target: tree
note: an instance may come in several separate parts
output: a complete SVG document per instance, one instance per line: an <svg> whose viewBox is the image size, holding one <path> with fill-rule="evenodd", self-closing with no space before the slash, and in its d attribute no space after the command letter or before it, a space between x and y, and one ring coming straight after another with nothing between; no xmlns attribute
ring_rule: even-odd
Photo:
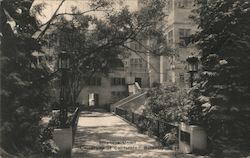
<svg viewBox="0 0 250 158"><path fill-rule="evenodd" d="M161 119L166 121L167 122L173 123L188 122L189 120L188 116L188 112L190 108L193 104L192 100L188 99L188 94L186 90L182 90L175 86L171 85L172 86L161 86L153 88L148 91L148 95L146 108L144 112L146 116L153 117L157 119Z"/></svg>
<svg viewBox="0 0 250 158"><path fill-rule="evenodd" d="M18 151L23 152L28 148L34 151L38 145L40 131L39 122L43 114L46 113L49 102L49 81L59 73L56 72L50 73L44 69L32 66L32 53L35 51L40 51L44 41L43 37L49 28L54 25L58 26L56 33L61 34L65 29L74 34L76 39L81 39L79 45L81 48L76 51L75 46L69 45L69 49L73 50L73 59L71 63L72 73L70 83L75 91L72 100L74 101L80 88L81 75L86 73L89 77L94 72L106 72L113 66L112 63L122 55L124 51L129 49L137 53L141 53L128 47L126 43L130 41L140 43L139 37L154 37L163 45L165 39L160 26L157 26L158 22L164 18L163 10L165 2L164 0L159 1L155 0L149 1L142 10L132 13L125 7L117 13L111 5L116 1L108 0L91 1L91 11L81 12L74 8L72 13L58 13L59 9L66 0L62 0L52 17L49 21L41 25L46 28L36 26L39 23L35 17L30 15L30 10L34 0L3 0L1 3L1 32L2 33L1 54L1 133L4 139L1 140L1 146L8 151L13 153ZM104 11L106 19L104 21L85 14L93 11ZM33 15L40 14L45 4L41 3L34 7L36 11ZM73 16L72 20L68 21L62 18L63 14ZM88 28L90 23L96 26L91 32ZM39 29L43 29L35 39L34 35ZM74 39L74 43L79 40ZM143 46L150 51L147 46ZM58 50L63 49L58 46ZM151 52L158 52L156 50ZM59 17L60 21L57 21Z"/></svg>
<svg viewBox="0 0 250 158"><path fill-rule="evenodd" d="M250 73L249 69L250 61L250 18L250 4L248 0L226 0L228 1L214 0L210 1L206 0L196 0L197 8L194 12L198 13L193 17L201 30L194 36L193 40L196 41L201 52L202 72L198 87L200 90L200 95L198 102L201 104L195 106L201 106L200 113L206 127L214 150L217 150L222 153L225 148L237 146L236 149L243 150L249 146L250 116L250 109L249 105L250 99L250 83L249 79Z"/></svg>
<svg viewBox="0 0 250 158"><path fill-rule="evenodd" d="M32 4L33 0L3 0L1 3L1 32L2 36L1 49L1 137L2 135L1 146L9 152L16 153L18 152L23 153L39 149L39 143L40 128L39 121L41 120L41 116L47 111L50 98L49 93L49 82L43 80L43 78L47 77L49 73L46 69L31 66L33 62L33 58L32 53L35 51L39 51L41 47L38 41L32 38L33 33L38 30L36 19L30 15L30 8Z"/></svg>
<svg viewBox="0 0 250 158"><path fill-rule="evenodd" d="M105 18L101 19L92 15L88 15L89 11L81 11L74 7L70 13L56 13L52 19L48 21L46 26L51 26L44 28L48 30L54 27L58 28L51 32L51 34L55 34L59 39L60 44L57 48L57 52L64 50L72 53L71 71L71 95L72 93L71 101L74 103L82 87L82 77L86 80L95 73L107 74L111 68L122 62L120 61L123 55L124 57L128 51L132 51L138 54L150 52L155 54L166 51L166 47L165 46L166 40L164 36L163 29L159 22L164 19L165 15L163 10L165 6L165 1L149 1L142 9L135 12L130 12L126 6L119 11L114 11L110 5L113 1L102 1L102 3L97 3L91 6L94 8L89 10L93 12L102 11ZM129 47L127 44L131 42L137 43L144 47L144 51L139 51ZM147 46L141 42L141 39L145 40L150 38L157 41L154 46ZM66 20L65 15L71 16L71 20ZM43 30L38 37L41 37L44 32ZM53 43L54 39L47 42Z"/></svg>

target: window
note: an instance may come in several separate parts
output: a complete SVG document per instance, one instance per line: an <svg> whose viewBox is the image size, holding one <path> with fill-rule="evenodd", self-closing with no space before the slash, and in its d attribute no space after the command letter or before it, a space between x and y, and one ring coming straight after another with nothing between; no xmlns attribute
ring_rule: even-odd
<svg viewBox="0 0 250 158"><path fill-rule="evenodd" d="M67 50L74 51L79 50L82 45L81 44L81 39L78 38L80 37L75 36L78 34L70 33L62 33L64 34L60 35L59 40L59 45L61 50L65 50L66 52Z"/></svg>
<svg viewBox="0 0 250 158"><path fill-rule="evenodd" d="M191 8L192 6L192 5L191 1L187 0L179 0L178 5L177 3L179 9L180 8Z"/></svg>
<svg viewBox="0 0 250 158"><path fill-rule="evenodd" d="M131 58L130 61L131 68L138 69L142 69L143 67L143 60L140 58Z"/></svg>
<svg viewBox="0 0 250 158"><path fill-rule="evenodd" d="M190 36L190 29L179 29L179 44L182 46L186 46L188 42L187 43L187 38L185 38Z"/></svg>
<svg viewBox="0 0 250 158"><path fill-rule="evenodd" d="M101 86L101 78L99 77L92 77L94 78L90 78L86 81L87 85L92 86Z"/></svg>
<svg viewBox="0 0 250 158"><path fill-rule="evenodd" d="M190 36L190 29L179 29L179 37L181 38Z"/></svg>
<svg viewBox="0 0 250 158"><path fill-rule="evenodd" d="M123 61L124 67L128 67L128 61Z"/></svg>
<svg viewBox="0 0 250 158"><path fill-rule="evenodd" d="M141 50L143 46L142 43L144 41L140 40L139 42L131 42L130 44L130 48L134 50Z"/></svg>
<svg viewBox="0 0 250 158"><path fill-rule="evenodd" d="M184 73L180 73L179 76L179 80L180 84L184 84L185 82L185 80Z"/></svg>
<svg viewBox="0 0 250 158"><path fill-rule="evenodd" d="M173 9L173 1L172 0L168 0L167 3L167 7L169 12L171 12Z"/></svg>
<svg viewBox="0 0 250 158"><path fill-rule="evenodd" d="M46 34L45 36L46 44L49 49L54 47L55 45L54 41L55 43L57 39L56 40L56 35L54 34Z"/></svg>
<svg viewBox="0 0 250 158"><path fill-rule="evenodd" d="M113 91L111 92L112 98L116 98L120 99L126 97L127 96L127 92L123 91Z"/></svg>
<svg viewBox="0 0 250 158"><path fill-rule="evenodd" d="M69 35L64 33L64 34L61 35L59 39L59 42L60 50L64 50L65 51L70 50L71 46L70 40L70 36Z"/></svg>
<svg viewBox="0 0 250 158"><path fill-rule="evenodd" d="M143 67L143 63L142 59L139 59L138 62L139 67L142 68Z"/></svg>
<svg viewBox="0 0 250 158"><path fill-rule="evenodd" d="M111 85L125 85L125 78L112 78L111 81Z"/></svg>
<svg viewBox="0 0 250 158"><path fill-rule="evenodd" d="M168 42L169 44L173 44L173 30L172 30L168 32Z"/></svg>

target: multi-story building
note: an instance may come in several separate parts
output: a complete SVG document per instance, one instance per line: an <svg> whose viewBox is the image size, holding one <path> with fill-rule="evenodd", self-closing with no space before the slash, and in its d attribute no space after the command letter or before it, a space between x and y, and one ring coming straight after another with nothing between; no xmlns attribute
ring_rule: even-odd
<svg viewBox="0 0 250 158"><path fill-rule="evenodd" d="M128 96L128 91L126 79L126 75L124 69L124 67L119 67L112 69L107 75L100 74L96 74L89 78L89 80L88 80L83 83L81 91L79 95L78 100L79 103L91 106L103 106L103 105L112 103L117 101Z"/></svg>
<svg viewBox="0 0 250 158"><path fill-rule="evenodd" d="M192 20L189 17L193 8L193 0L168 0L168 6L166 10L169 16L164 20L168 46L171 48L172 52L168 52L165 54L173 54L166 56L159 56L149 53L145 47L149 46L153 40L148 38L140 41L143 45L135 42L129 42L128 46L132 49L142 53L128 52L129 53L128 57L122 59L123 63L124 64L111 70L107 75L99 74L95 74L88 80L84 80L81 91L78 98L78 102L87 105L97 105L101 106L107 104L113 103L129 95L129 85L136 83L142 88L152 87L156 83L160 83L165 85L174 84L178 85L180 87L188 87L188 83L189 75L186 69L186 60L188 56L197 52L193 46L187 46L184 38L195 32L196 27ZM138 8L145 4L138 0Z"/></svg>
<svg viewBox="0 0 250 158"><path fill-rule="evenodd" d="M167 38L167 44L171 51L164 53L169 55L156 56L152 54L148 54L147 59L148 65L147 70L148 68L149 85L150 87L154 83L160 83L164 85L168 85L173 84L177 85L179 87L184 88L188 87L189 83L189 75L186 68L187 64L186 60L188 56L197 54L197 50L195 49L194 45L187 45L186 37L188 37L196 31L197 27L193 21L190 17L194 8L194 0L167 0L167 5L165 10L167 15L166 19L160 23L165 26L165 35ZM138 8L143 7L146 3L142 0L138 0Z"/></svg>
<svg viewBox="0 0 250 158"><path fill-rule="evenodd" d="M186 61L187 57L193 54L197 54L197 51L193 45L187 45L186 38L195 32L197 28L190 16L192 12L194 5L194 0L168 0L168 6L166 10L168 14L166 21L166 30L167 42L168 46L172 49L171 55L165 56L160 56L160 83L165 84L175 84L181 87L186 87L189 85L188 82L189 74L187 73L186 66L187 65Z"/></svg>
<svg viewBox="0 0 250 158"><path fill-rule="evenodd" d="M130 51L129 54L128 58L127 58L123 60L123 61L128 64L125 64L125 69L128 81L131 83L133 83L137 82L140 86L142 88L147 88L152 86L152 84L156 82L159 83L159 56L149 53L147 49L149 47L150 43L150 39L145 39L138 42L140 43L135 42L131 42L128 46L133 50L135 50L134 52Z"/></svg>
<svg viewBox="0 0 250 158"><path fill-rule="evenodd" d="M185 38L192 34L196 31L196 26L193 21L189 17L193 8L194 0L168 0L168 6L166 10L168 15L164 22L165 22L167 41L168 46L171 48L172 52L165 54L173 54L171 55L159 56L148 53L145 47L149 46L153 39L145 39L141 41L143 47L138 43L130 42L128 46L132 49L143 53L128 52L131 54L123 60L124 67L114 70L106 77L100 77L98 85L92 86L84 86L78 100L87 100L89 103L93 97L88 96L95 94L96 98L98 98L100 105L112 103L128 95L128 85L132 84L136 82L143 88L147 88L153 86L155 82L165 85L175 84L179 87L186 88L189 84L189 75L186 68L187 64L185 59L192 54L197 54L195 47L186 43ZM145 3L139 0L138 3L138 8L142 7Z"/></svg>
<svg viewBox="0 0 250 158"><path fill-rule="evenodd" d="M93 101L95 105L99 105L101 106L107 104L113 103L127 96L131 93L129 87L138 86L137 88L148 88L154 82L158 82L159 78L155 77L150 78L149 68L152 69L150 74L157 74L158 68L154 68L160 64L154 64L157 63L152 60L155 57L150 57L143 47L138 43L130 42L128 45L131 49L139 51L143 53L128 52L128 57L122 59L123 64L122 66L111 69L107 75L100 74L96 74L91 80L92 82L96 82L91 84L87 83L84 84L78 99L80 103L90 105L91 105ZM151 58L150 62L148 59Z"/></svg>

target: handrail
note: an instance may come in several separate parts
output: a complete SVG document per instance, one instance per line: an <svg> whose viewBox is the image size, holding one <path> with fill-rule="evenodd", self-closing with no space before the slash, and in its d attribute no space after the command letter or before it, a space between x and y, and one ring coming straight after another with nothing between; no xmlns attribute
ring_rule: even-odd
<svg viewBox="0 0 250 158"><path fill-rule="evenodd" d="M118 103L118 105L123 102L131 99L134 98L134 97L139 95L139 93L137 94L129 95L128 97L124 98L113 104L111 105L113 106L117 105Z"/></svg>
<svg viewBox="0 0 250 158"><path fill-rule="evenodd" d="M80 110L78 106L75 111L73 113L73 117L71 121L71 125L73 129L74 128L77 122L77 119L79 111Z"/></svg>
<svg viewBox="0 0 250 158"><path fill-rule="evenodd" d="M135 99L136 99L142 96L147 94L147 92L143 92L145 93L142 93L139 95L133 98L132 98L129 100L118 105L117 107L119 107L132 101Z"/></svg>
<svg viewBox="0 0 250 158"><path fill-rule="evenodd" d="M115 108L123 111L127 113L130 112L135 114L139 116L141 116L147 119L150 119L156 121L160 121L160 122L168 124L173 126L177 127L180 125L177 123L171 123L161 119L154 119L156 118L146 116L135 112L125 110L121 108L117 107Z"/></svg>
<svg viewBox="0 0 250 158"><path fill-rule="evenodd" d="M174 132L177 136L178 138L178 131L179 127L178 124L174 123L170 123L163 120L159 119L152 118L147 116L132 112L133 111L128 111L118 107L116 107L115 112L115 114L121 117L127 121L128 121L137 127L140 132L144 132L147 131L150 133L151 133L156 136L164 143L165 139L166 133L170 133Z"/></svg>
<svg viewBox="0 0 250 158"><path fill-rule="evenodd" d="M80 109L81 108L77 107L73 114L73 117L71 121L72 133L72 139L73 137L72 144L74 141L74 139L77 127L79 117Z"/></svg>

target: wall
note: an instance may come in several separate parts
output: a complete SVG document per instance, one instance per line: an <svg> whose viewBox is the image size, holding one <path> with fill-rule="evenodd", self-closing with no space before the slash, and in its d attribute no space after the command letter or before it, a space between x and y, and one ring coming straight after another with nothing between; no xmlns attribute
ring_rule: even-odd
<svg viewBox="0 0 250 158"><path fill-rule="evenodd" d="M194 2L193 0L189 0L189 4L188 7L180 7L181 2L184 2L181 0L169 0L170 7L171 7L168 13L170 15L167 17L166 30L166 34L168 34L168 32L172 30L173 32L173 43L168 43L169 47L173 49L171 53L175 55L169 56L161 56L160 64L160 68L161 74L160 79L161 83L167 85L171 84L175 84L181 88L185 88L189 86L189 75L186 69L187 62L186 61L187 57L191 55L192 54L197 56L198 52L194 45L183 46L178 43L180 43L179 30L182 29L190 29L190 34L194 34L197 29L197 27L194 23L189 17L192 13L191 12L193 8L193 4Z"/></svg>
<svg viewBox="0 0 250 158"><path fill-rule="evenodd" d="M125 67L125 71L127 79L131 81L130 82L129 84L133 84L135 82L135 78L141 78L142 82L141 83L141 87L143 88L147 88L149 85L149 76L147 66L147 58L146 54L140 53L140 55L137 54L133 52L130 52L130 54L128 58L124 60L127 62L127 63ZM142 65L142 67L133 67L131 61L131 59L141 59Z"/></svg>
<svg viewBox="0 0 250 158"><path fill-rule="evenodd" d="M192 19L189 18L189 17L191 14L191 12L193 8L194 0L189 0L189 2L188 6L183 7L179 7L179 6L178 2L179 3L183 0L173 0L175 1L174 4L175 2L174 11L174 23L184 23L189 24L193 23Z"/></svg>
<svg viewBox="0 0 250 158"><path fill-rule="evenodd" d="M118 98L113 96L112 93L113 92L123 92L125 95L127 92L127 85L111 85L111 79L114 77L125 78L125 73L123 72L115 72L115 71L113 72L108 74L108 76L104 77L103 78L104 74L101 78L101 85L99 86L84 86L81 91L77 100L79 101L77 102L84 103L86 106L88 103L88 95L92 93L94 93L98 94L99 100L98 99L99 105L100 106L104 106L105 104L109 104L115 102L120 99L125 97L127 96L125 96Z"/></svg>

